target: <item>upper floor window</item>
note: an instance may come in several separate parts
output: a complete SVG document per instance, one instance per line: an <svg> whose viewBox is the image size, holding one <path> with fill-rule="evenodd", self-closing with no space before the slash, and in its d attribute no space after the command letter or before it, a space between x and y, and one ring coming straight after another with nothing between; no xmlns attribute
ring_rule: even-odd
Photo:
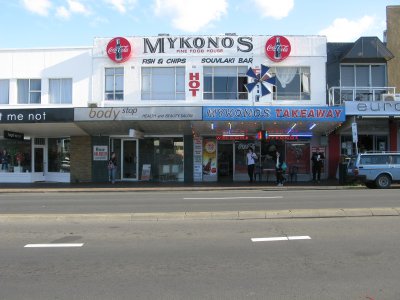
<svg viewBox="0 0 400 300"><path fill-rule="evenodd" d="M40 104L41 102L41 80L39 79L18 79L17 81L18 97L18 104Z"/></svg>
<svg viewBox="0 0 400 300"><path fill-rule="evenodd" d="M142 67L141 71L142 75L142 87L141 94L142 100L185 100L185 67Z"/></svg>
<svg viewBox="0 0 400 300"><path fill-rule="evenodd" d="M386 86L386 64L376 64L372 65L364 64L360 65L346 64L341 64L341 87L382 87Z"/></svg>
<svg viewBox="0 0 400 300"><path fill-rule="evenodd" d="M272 67L269 71L270 74L276 76L276 86L273 87L274 93L274 100L310 100L311 96L310 85L310 67Z"/></svg>
<svg viewBox="0 0 400 300"><path fill-rule="evenodd" d="M9 80L7 79L4 79L0 80L0 104L9 104Z"/></svg>
<svg viewBox="0 0 400 300"><path fill-rule="evenodd" d="M378 89L387 86L386 68L386 64L342 64L340 67L340 72L341 92L343 100L380 100L383 93L387 93L387 89ZM350 88L352 89L345 89Z"/></svg>
<svg viewBox="0 0 400 300"><path fill-rule="evenodd" d="M64 78L62 79L50 79L49 82L49 102L52 104L72 104L72 79Z"/></svg>
<svg viewBox="0 0 400 300"><path fill-rule="evenodd" d="M246 74L247 70L247 67L204 67L204 89L203 98L208 100L209 99L222 100L235 99L248 99L248 95L247 91L245 87L248 81Z"/></svg>
<svg viewBox="0 0 400 300"><path fill-rule="evenodd" d="M105 71L105 100L117 100L122 101L124 98L124 68L118 67L120 68L106 68Z"/></svg>

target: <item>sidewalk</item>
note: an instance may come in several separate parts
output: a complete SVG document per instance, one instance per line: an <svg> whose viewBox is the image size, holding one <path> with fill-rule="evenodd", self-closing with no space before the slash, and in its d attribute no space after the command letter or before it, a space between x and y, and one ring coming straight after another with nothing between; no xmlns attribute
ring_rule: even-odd
<svg viewBox="0 0 400 300"><path fill-rule="evenodd" d="M339 185L338 180L325 180L320 183L306 182L291 182L285 183L283 187L279 187L273 182L256 182L252 183L244 182L229 182L225 183L217 182L186 183L178 182L116 182L114 185L108 182L92 183L62 183L46 182L24 183L4 183L0 184L0 193L16 193L65 192L108 192L163 191L186 191L191 190L195 191L216 190L322 190L327 189L331 190L340 189L366 188L361 185Z"/></svg>
<svg viewBox="0 0 400 300"><path fill-rule="evenodd" d="M200 211L163 212L135 213L131 212L123 213L93 213L83 214L79 213L53 214L46 213L42 214L0 214L0 222L21 221L63 221L68 222L72 221L87 222L96 221L107 222L120 221L124 222L141 221L160 221L167 220L171 221L198 220L240 220L263 219L290 219L313 218L335 218L358 217L390 217L400 216L400 207L372 207L370 208L345 208L311 209L269 210L237 211ZM327 180L317 184L310 182L301 182L287 183L282 187L278 187L275 183L259 182L251 184L246 182L224 183L187 183L165 182L161 183L149 182L118 182L114 184L108 183L62 183L42 182L23 184L1 184L0 193L23 193L80 192L113 192L182 191L247 190L277 191L316 190L366 189L361 185L339 185L337 180ZM398 184L393 188L399 188Z"/></svg>

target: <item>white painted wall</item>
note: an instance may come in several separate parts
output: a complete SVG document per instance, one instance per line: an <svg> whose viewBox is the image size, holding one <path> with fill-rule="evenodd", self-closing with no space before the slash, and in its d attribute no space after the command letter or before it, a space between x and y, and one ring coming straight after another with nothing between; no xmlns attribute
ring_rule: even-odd
<svg viewBox="0 0 400 300"><path fill-rule="evenodd" d="M224 53L177 53L177 47L170 49L167 40L165 44L165 53L144 53L144 46L143 37L126 37L132 48L132 57L124 63L115 63L109 59L106 52L107 44L113 38L96 38L94 42L93 57L93 101L97 102L99 106L135 106L158 105L162 106L225 105L271 105L322 106L326 105L326 36L285 36L291 43L291 55L284 61L277 63L268 60L265 54L265 43L272 36L251 36L254 48L250 53L236 52L236 46L230 49L224 49ZM203 66L231 66L260 67L261 63L270 67L279 66L292 66L310 67L311 77L311 100L295 101L272 101L272 95L261 98L259 102L254 103L255 93L250 94L249 100L228 101L214 100L203 100L201 92L197 98L191 97L188 85L189 72L200 72L200 82L203 76ZM154 101L141 100L141 66L184 66L186 71L186 99L177 101L163 100ZM111 67L121 67L125 69L124 101L104 101L104 69ZM253 58L253 64L201 64L201 59L206 57L232 57ZM186 58L186 64L165 64L167 58ZM156 64L142 64L143 59L155 59ZM155 46L158 37L148 37ZM167 36L172 39L179 38L174 36ZM157 62L162 59L163 65ZM204 89L202 84L200 90Z"/></svg>
<svg viewBox="0 0 400 300"><path fill-rule="evenodd" d="M92 62L91 56L92 52L92 47L85 47L85 48L23 49L0 50L0 79L10 79L10 97L8 105L0 105L1 108L13 108L17 107L21 108L21 105L17 105L17 79L42 79L42 102L39 107L76 107L87 106L88 99L91 99L91 84ZM49 79L57 79L60 78L72 78L73 84L73 101L72 105L48 104L48 97ZM25 108L37 107L37 105L27 105L26 103Z"/></svg>

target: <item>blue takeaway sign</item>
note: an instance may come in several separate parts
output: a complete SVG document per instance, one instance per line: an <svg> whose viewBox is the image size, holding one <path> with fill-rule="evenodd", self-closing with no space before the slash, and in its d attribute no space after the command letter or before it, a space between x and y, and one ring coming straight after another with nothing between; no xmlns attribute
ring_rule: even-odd
<svg viewBox="0 0 400 300"><path fill-rule="evenodd" d="M203 109L203 120L206 121L295 121L336 122L341 122L345 121L345 110L343 106L327 107L323 107L317 106L313 107L263 106L252 107L248 106L205 106Z"/></svg>

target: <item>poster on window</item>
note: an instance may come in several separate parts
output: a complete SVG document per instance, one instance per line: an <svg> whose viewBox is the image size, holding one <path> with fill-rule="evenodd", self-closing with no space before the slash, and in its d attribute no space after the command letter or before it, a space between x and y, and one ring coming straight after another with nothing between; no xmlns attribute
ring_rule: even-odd
<svg viewBox="0 0 400 300"><path fill-rule="evenodd" d="M96 161L107 161L108 159L108 146L106 145L97 145L93 146L93 160Z"/></svg>
<svg viewBox="0 0 400 300"><path fill-rule="evenodd" d="M204 139L203 142L203 176L203 180L206 181L213 181L217 180L217 158L216 154L217 147L216 140L214 139Z"/></svg>
<svg viewBox="0 0 400 300"><path fill-rule="evenodd" d="M298 167L298 174L310 174L310 156L311 158L310 149L310 143L287 143L286 148L286 162L289 172L292 167Z"/></svg>

